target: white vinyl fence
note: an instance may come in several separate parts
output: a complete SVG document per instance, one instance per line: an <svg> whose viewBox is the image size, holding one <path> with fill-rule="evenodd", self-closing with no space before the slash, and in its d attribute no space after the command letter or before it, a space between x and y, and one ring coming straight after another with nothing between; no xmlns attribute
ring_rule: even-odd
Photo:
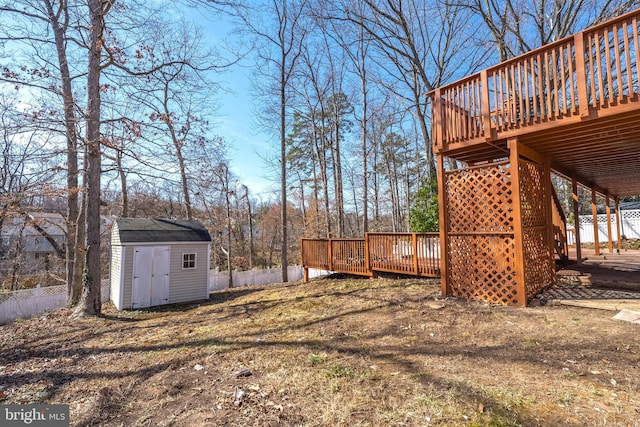
<svg viewBox="0 0 640 427"><path fill-rule="evenodd" d="M46 311L64 307L67 300L67 286L65 285L42 287L39 284L36 288L20 290L11 292L0 293L0 324L7 323L19 318L28 318L34 315L42 313ZM108 301L110 296L109 280L102 280L102 302Z"/></svg>
<svg viewBox="0 0 640 427"><path fill-rule="evenodd" d="M65 307L67 299L67 285L40 287L39 285L35 288L10 292L0 293L0 324L7 323L19 318L27 318L45 311ZM238 287L254 285L262 285L282 282L282 269L273 269L238 271L233 271L233 287ZM210 270L210 291L229 288L229 277L227 272L221 272L214 270ZM302 280L303 276L303 268L299 266L290 266L288 270L288 281ZM110 301L110 283L108 279L102 281L102 302ZM309 278L330 274L328 271L309 269Z"/></svg>
<svg viewBox="0 0 640 427"><path fill-rule="evenodd" d="M620 222L621 234L624 238L631 239L640 239L640 210L621 210L620 213L621 224ZM594 236L593 217L589 215L580 216L580 231L581 243L594 243ZM608 242L608 237L607 214L597 215L598 233L598 240L601 242ZM611 218L612 240L617 242L617 233L616 216L612 211ZM575 244L575 233L568 233L568 244Z"/></svg>
<svg viewBox="0 0 640 427"><path fill-rule="evenodd" d="M271 268L267 269L256 269L245 271L232 271L233 288L255 285L264 285L282 282L282 268ZM210 284L209 291L229 289L229 273L226 271L210 270ZM288 266L288 281L294 281L303 279L303 266ZM309 269L309 278L330 274L330 272L322 270Z"/></svg>

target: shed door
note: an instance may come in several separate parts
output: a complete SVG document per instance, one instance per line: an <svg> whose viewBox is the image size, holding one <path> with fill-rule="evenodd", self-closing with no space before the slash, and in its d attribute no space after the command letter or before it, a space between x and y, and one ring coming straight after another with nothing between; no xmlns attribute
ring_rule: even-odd
<svg viewBox="0 0 640 427"><path fill-rule="evenodd" d="M170 261L170 249L167 245L162 247L154 247L152 276L151 295L151 306L166 304L169 302L169 283Z"/></svg>
<svg viewBox="0 0 640 427"><path fill-rule="evenodd" d="M141 308L169 303L169 294L170 248L167 246L160 246L154 247L143 246L134 248L132 293L132 308Z"/></svg>

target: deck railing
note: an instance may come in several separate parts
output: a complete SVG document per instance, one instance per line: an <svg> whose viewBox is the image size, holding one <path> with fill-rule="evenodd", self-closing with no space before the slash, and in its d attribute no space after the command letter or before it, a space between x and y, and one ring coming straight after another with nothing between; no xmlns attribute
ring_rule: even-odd
<svg viewBox="0 0 640 427"><path fill-rule="evenodd" d="M309 267L345 273L372 276L375 271L390 272L420 276L438 277L440 273L440 242L438 233L366 233L364 239L302 239L302 263L306 271Z"/></svg>
<svg viewBox="0 0 640 427"><path fill-rule="evenodd" d="M368 244L371 269L377 271L382 271L423 276L440 276L440 242L438 233L368 233L366 237Z"/></svg>
<svg viewBox="0 0 640 427"><path fill-rule="evenodd" d="M439 152L476 140L494 140L518 134L526 129L551 121L578 120L589 117L593 112L618 107L638 95L639 72L636 59L640 57L639 34L640 11L636 10L620 17L540 48L433 91L430 95L432 101L434 145Z"/></svg>

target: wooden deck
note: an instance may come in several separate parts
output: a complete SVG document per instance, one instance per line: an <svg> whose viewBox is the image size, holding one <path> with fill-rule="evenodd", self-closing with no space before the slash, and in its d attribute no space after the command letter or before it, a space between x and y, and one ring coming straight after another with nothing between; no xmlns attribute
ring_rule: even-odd
<svg viewBox="0 0 640 427"><path fill-rule="evenodd" d="M442 294L494 303L525 306L531 298L556 281L554 257L567 257L565 215L554 193L551 177L553 171L572 180L574 218L579 219L577 185L590 189L592 207L595 216L597 192L617 203L621 196L640 195L640 70L636 61L640 56L640 9L472 75L431 92L433 148L438 160L438 186L440 209L439 245L437 235L371 233L360 239L302 240L302 258L305 269L314 268L371 276L377 271L441 277ZM457 169L450 168L444 157L458 160ZM597 223L593 230L597 240Z"/></svg>
<svg viewBox="0 0 640 427"><path fill-rule="evenodd" d="M308 268L314 268L344 273L368 276L374 276L376 272L388 272L429 277L440 277L440 238L439 233L366 233L363 239L302 239L302 263L305 270L305 280L306 282Z"/></svg>
<svg viewBox="0 0 640 427"><path fill-rule="evenodd" d="M567 257L565 215L554 193L550 175L554 172L572 181L573 215L578 220L578 185L591 190L591 204L595 216L598 193L617 204L620 197L640 194L640 70L636 61L640 55L640 9L492 67L431 92L433 148L437 156L442 258L441 263L443 295L524 306L534 295L555 282L554 256ZM445 157L457 159L457 170L449 167Z"/></svg>
<svg viewBox="0 0 640 427"><path fill-rule="evenodd" d="M437 89L430 94L432 103L434 151L472 165L495 159L501 151L504 158L509 156L507 141L515 137L521 145L537 153L550 156L555 171L605 195L620 196L640 194L640 123L639 71L637 61L640 54L640 10L630 13L490 68L452 84Z"/></svg>

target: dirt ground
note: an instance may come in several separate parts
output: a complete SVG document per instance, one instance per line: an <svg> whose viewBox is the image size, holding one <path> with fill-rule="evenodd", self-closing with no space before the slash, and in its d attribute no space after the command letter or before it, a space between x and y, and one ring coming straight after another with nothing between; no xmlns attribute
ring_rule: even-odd
<svg viewBox="0 0 640 427"><path fill-rule="evenodd" d="M379 278L374 280L336 277L264 287L234 289L213 294L210 302L151 310L118 312L107 305L104 317L70 321L66 309L0 327L0 403L69 403L72 426L197 426L202 425L255 426L560 426L640 426L640 325L611 319L615 312L567 306L507 307L440 298L439 282L431 280Z"/></svg>

